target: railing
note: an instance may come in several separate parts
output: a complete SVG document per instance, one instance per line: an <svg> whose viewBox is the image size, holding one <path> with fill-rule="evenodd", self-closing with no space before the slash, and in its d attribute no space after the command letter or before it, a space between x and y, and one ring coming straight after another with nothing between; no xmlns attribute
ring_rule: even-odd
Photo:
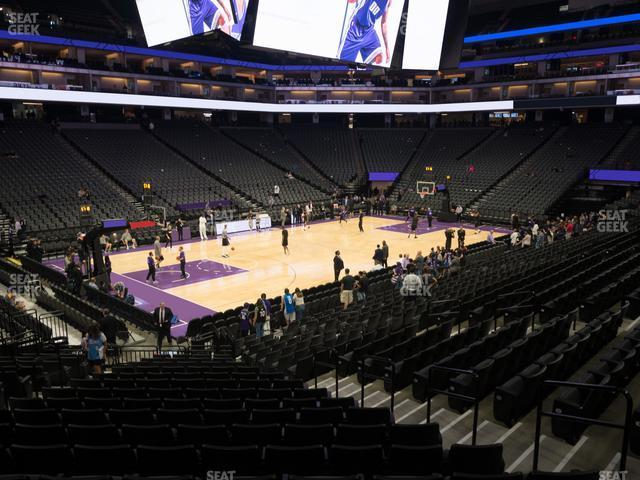
<svg viewBox="0 0 640 480"><path fill-rule="evenodd" d="M186 348L179 346L174 346L160 350L154 346L147 347L140 347L133 349L118 349L115 354L107 357L106 362L109 366L140 362L141 360L155 358L163 356L171 357L184 355L188 352Z"/></svg>
<svg viewBox="0 0 640 480"><path fill-rule="evenodd" d="M312 354L313 358L313 365L314 387L318 389L318 380L317 367L318 365L323 366L329 368L333 368L335 372L335 398L338 398L339 394L339 374L338 376L339 357L335 348L331 348L324 351L329 351L330 359L332 355L335 360L335 365L327 362L317 362L317 353L315 352Z"/></svg>
<svg viewBox="0 0 640 480"><path fill-rule="evenodd" d="M382 377L372 374L366 373L367 365L367 360L372 360L382 362L391 367L391 387L390 408L392 413L394 411L395 403L395 390L394 385L396 369L394 359L373 355L368 355L362 358L360 367L361 377L361 400L360 404L361 408L365 406L365 398L364 391L367 378L373 379L375 380L384 379L384 376Z"/></svg>
<svg viewBox="0 0 640 480"><path fill-rule="evenodd" d="M59 311L55 311L47 314L40 315L39 321L50 329L52 334L52 338L64 337L68 338L68 326L66 322L61 317L65 314Z"/></svg>
<svg viewBox="0 0 640 480"><path fill-rule="evenodd" d="M538 471L540 448L540 443L542 416L556 418L571 422L580 423L588 425L594 425L623 430L623 435L620 462L620 470L625 472L626 466L633 411L633 399L629 393L625 388L608 385L593 384L547 380L543 384L559 387L571 387L583 389L611 392L616 394L622 393L626 401L626 406L624 423L623 424L590 418L551 412L543 411L543 396L541 393L545 388L538 389L538 403L536 415L535 438L534 442L533 463L532 471Z"/></svg>
<svg viewBox="0 0 640 480"><path fill-rule="evenodd" d="M478 390L479 384L479 377L478 373L471 370L458 369L434 365L433 364L428 373L427 400L427 423L431 423L431 393L446 395L448 397L455 398L472 402L474 411L473 417L472 438L472 445L476 446L478 425L479 403L479 394ZM446 390L442 390L431 387L432 383L431 379L432 373L436 370L452 373L473 375L476 388L476 393L474 396L470 396L456 393Z"/></svg>

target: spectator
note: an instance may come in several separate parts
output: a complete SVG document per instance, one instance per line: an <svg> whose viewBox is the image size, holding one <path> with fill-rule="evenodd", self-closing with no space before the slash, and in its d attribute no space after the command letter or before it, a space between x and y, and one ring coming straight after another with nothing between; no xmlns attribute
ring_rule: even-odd
<svg viewBox="0 0 640 480"><path fill-rule="evenodd" d="M334 275L334 281L337 282L339 281L339 277L340 273L344 268L344 263L340 256L340 251L336 251L335 254L333 261Z"/></svg>
<svg viewBox="0 0 640 480"><path fill-rule="evenodd" d="M294 292L294 299L296 318L297 322L301 322L304 315L305 307L304 296L302 292L299 288L296 288Z"/></svg>
<svg viewBox="0 0 640 480"><path fill-rule="evenodd" d="M340 296L340 300L343 305L343 309L346 310L351 303L353 303L353 290L355 285L355 281L354 277L350 275L350 271L347 267L345 270L345 275L342 279L340 283L341 283Z"/></svg>
<svg viewBox="0 0 640 480"><path fill-rule="evenodd" d="M270 305L266 298L266 294L263 293L256 303L253 320L253 324L257 337L259 338L264 336L264 328L266 323L269 322L270 316Z"/></svg>
<svg viewBox="0 0 640 480"><path fill-rule="evenodd" d="M171 345L173 340L171 334L171 324L174 314L168 307L166 307L164 302L161 302L159 306L153 311L153 319L158 332L157 341L157 347L160 352L163 339L166 337L169 344Z"/></svg>
<svg viewBox="0 0 640 480"><path fill-rule="evenodd" d="M293 296L290 292L288 288L286 288L282 297L281 308L284 318L284 324L289 325L296 320L296 310Z"/></svg>
<svg viewBox="0 0 640 480"><path fill-rule="evenodd" d="M87 334L82 341L82 349L86 352L88 365L92 366L93 372L96 376L102 374L103 366L105 362L108 345L106 336L101 331L98 324L94 323L89 328Z"/></svg>
<svg viewBox="0 0 640 480"><path fill-rule="evenodd" d="M251 325L250 316L250 310L249 312L250 304L245 302L243 307L239 314L240 320L240 327L241 337L245 337L249 335Z"/></svg>
<svg viewBox="0 0 640 480"><path fill-rule="evenodd" d="M412 301L416 299L416 297L422 293L422 286L423 286L421 278L415 273L415 264L409 264L407 270L408 274L404 277L402 289L402 293L404 296L406 301Z"/></svg>

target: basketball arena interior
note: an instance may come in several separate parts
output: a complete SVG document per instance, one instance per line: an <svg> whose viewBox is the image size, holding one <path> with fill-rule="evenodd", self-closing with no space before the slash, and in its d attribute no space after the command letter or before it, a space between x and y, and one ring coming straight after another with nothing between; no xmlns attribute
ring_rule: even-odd
<svg viewBox="0 0 640 480"><path fill-rule="evenodd" d="M625 0L0 0L0 480L76 479L81 480L640 480L640 2Z"/></svg>

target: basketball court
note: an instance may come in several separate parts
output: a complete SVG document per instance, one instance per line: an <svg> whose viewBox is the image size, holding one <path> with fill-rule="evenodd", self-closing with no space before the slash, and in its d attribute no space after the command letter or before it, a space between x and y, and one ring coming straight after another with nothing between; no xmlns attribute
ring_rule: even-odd
<svg viewBox="0 0 640 480"><path fill-rule="evenodd" d="M432 248L445 245L444 230L450 227L459 228L458 224L441 223L435 220L430 230L426 219L421 219L417 230L418 238L408 238L410 226L402 217L366 216L363 221L364 232L358 231L358 217L351 217L346 224L335 220L312 223L310 228L288 227L290 254L285 256L281 243L281 230L277 227L259 232L247 232L230 235L232 250L229 258L223 258L220 237L203 242L198 239L174 244L173 249L163 248L164 261L156 274L157 284L146 283L146 261L151 246L111 253L112 271L112 283L122 281L136 298L136 306L150 312L163 300L182 320L172 328L175 336L183 334L189 319L237 307L245 302L254 303L263 291L269 297L281 295L285 289L308 288L333 281L333 259L335 250L339 250L347 268L356 273L361 270L371 270L375 264L372 259L376 246L385 240L390 248L389 265L393 265L402 253L414 257L420 249L426 255ZM485 240L488 232L493 229L498 234L506 233L505 228L481 227L480 233L476 234L473 225L465 224L467 245ZM178 259L178 246L185 247L187 279L181 279ZM62 260L55 260L53 264L62 269Z"/></svg>

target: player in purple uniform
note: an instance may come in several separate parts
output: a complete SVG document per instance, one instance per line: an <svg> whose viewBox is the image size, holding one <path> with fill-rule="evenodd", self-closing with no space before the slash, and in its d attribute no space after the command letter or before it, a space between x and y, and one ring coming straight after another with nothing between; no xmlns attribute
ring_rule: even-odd
<svg viewBox="0 0 640 480"><path fill-rule="evenodd" d="M340 48L339 56L341 60L356 62L359 54L363 63L386 63L391 60L390 47L388 39L387 16L392 0L358 0L355 10L350 20L349 28ZM375 28L377 20L381 20L381 29L383 44Z"/></svg>
<svg viewBox="0 0 640 480"><path fill-rule="evenodd" d="M192 35L196 35L219 28L228 34L231 28L230 13L226 9L223 2L216 0L188 0L189 4L189 11L191 22Z"/></svg>

